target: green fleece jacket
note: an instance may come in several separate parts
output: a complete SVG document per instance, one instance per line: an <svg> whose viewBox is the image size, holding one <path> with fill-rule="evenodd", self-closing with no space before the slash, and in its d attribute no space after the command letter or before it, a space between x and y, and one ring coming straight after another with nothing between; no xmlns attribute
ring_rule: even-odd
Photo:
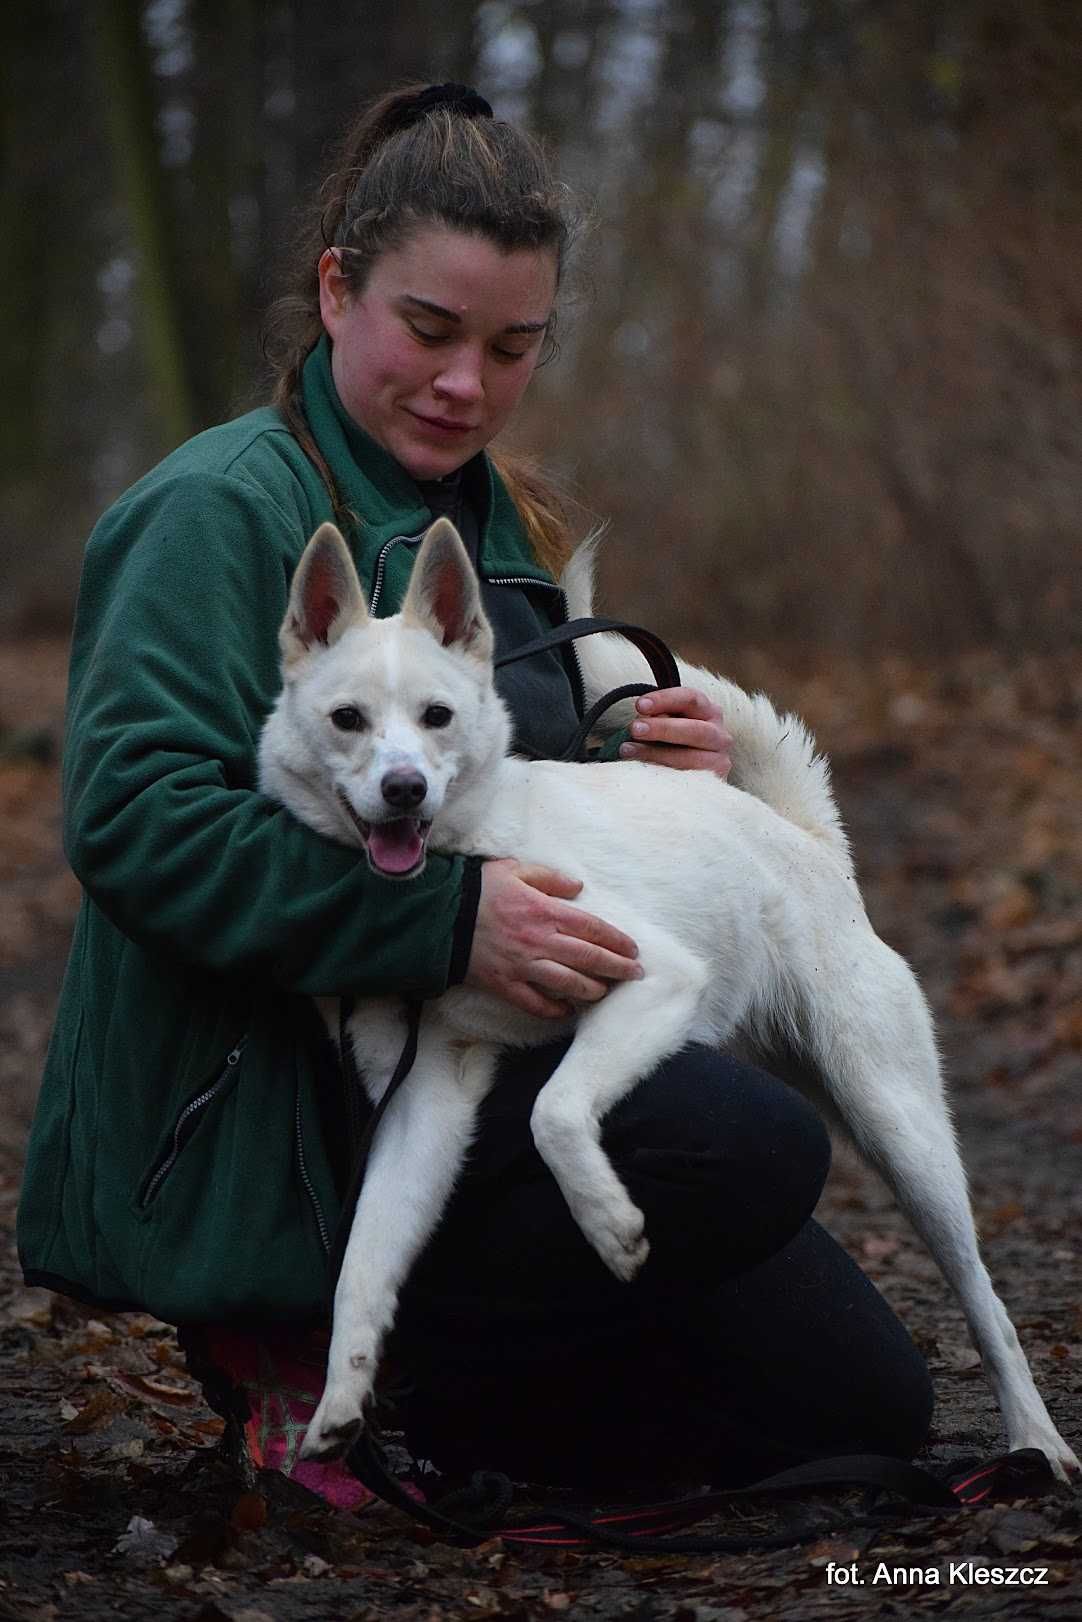
<svg viewBox="0 0 1082 1622"><path fill-rule="evenodd" d="M110 1307L141 1307L173 1323L313 1317L325 1313L330 1293L327 1259L340 1204L333 1154L343 1084L309 1000L316 995L438 994L465 971L479 884L476 866L433 854L420 878L401 884L375 876L355 852L317 836L256 790L257 737L280 687L277 638L294 567L309 536L332 513L324 484L278 414L266 407L194 438L145 476L103 516L88 545L74 631L64 769L65 850L85 891L30 1141L18 1232L25 1278ZM413 480L345 414L333 385L326 341L308 359L303 382L307 418L348 505L362 519L349 543L378 615L397 610L429 513ZM507 491L487 460L478 562L499 643L501 601L516 641L564 618L563 597L535 560ZM571 663L559 677L570 720L581 703Z"/></svg>

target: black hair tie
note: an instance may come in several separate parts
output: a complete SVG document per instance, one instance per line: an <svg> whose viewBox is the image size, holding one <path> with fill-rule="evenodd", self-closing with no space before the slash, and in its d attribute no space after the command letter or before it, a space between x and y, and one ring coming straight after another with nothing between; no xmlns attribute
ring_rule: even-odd
<svg viewBox="0 0 1082 1622"><path fill-rule="evenodd" d="M463 117L494 117L493 109L489 102L471 87L453 82L429 86L401 108L395 123L395 128L404 129L418 122L431 111L442 108L452 111Z"/></svg>

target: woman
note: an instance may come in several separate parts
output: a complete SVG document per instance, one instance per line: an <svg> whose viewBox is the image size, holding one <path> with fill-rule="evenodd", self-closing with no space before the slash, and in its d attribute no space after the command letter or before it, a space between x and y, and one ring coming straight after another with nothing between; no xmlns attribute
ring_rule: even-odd
<svg viewBox="0 0 1082 1622"><path fill-rule="evenodd" d="M326 1323L329 1250L362 1109L313 1015L310 998L406 993L427 998L464 979L537 1014L560 1015L637 972L634 941L575 907L572 877L502 862L431 857L421 878L395 885L255 792L255 739L279 686L276 639L294 566L310 533L332 515L348 535L377 614L395 611L422 532L440 511L454 517L477 564L500 649L520 644L565 614L553 577L568 553L566 526L545 485L487 450L523 394L549 335L572 231L539 149L470 90L438 85L382 97L353 130L292 300L274 404L195 438L143 478L101 519L88 548L73 647L64 793L67 853L86 891L35 1122L19 1223L26 1278L111 1308L143 1307L181 1326L215 1397L243 1385L256 1457L292 1467L297 1427L284 1421L286 1383L319 1385L313 1326ZM467 1173L404 1295L390 1359L399 1376L398 1419L414 1452L453 1472L484 1464L522 1478L596 1487L646 1480L739 1481L816 1454L875 1449L909 1456L922 1442L931 1406L927 1375L907 1336L863 1276L810 1218L827 1170L827 1137L808 1105L773 1078L692 1048L645 1081L606 1121L605 1145L647 1219L652 1256L634 1286L618 1285L585 1244L528 1138L531 1101L564 1050L557 1044L510 1059L487 1102ZM728 772L728 733L704 695L681 688L651 696L619 751L670 767ZM574 655L555 653L507 668L503 685L520 748L554 754L572 730L584 703ZM339 1503L353 1501L343 1470L299 1474ZM292 1437L284 1459L272 1447L274 1425Z"/></svg>

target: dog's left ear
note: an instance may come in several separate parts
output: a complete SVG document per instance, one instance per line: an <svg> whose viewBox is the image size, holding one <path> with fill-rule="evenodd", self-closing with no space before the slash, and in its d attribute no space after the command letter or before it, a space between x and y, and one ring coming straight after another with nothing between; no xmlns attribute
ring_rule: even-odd
<svg viewBox="0 0 1082 1622"><path fill-rule="evenodd" d="M427 533L418 554L402 609L403 616L419 623L446 646L454 645L479 660L486 661L492 657L493 635L482 607L477 576L455 527L446 517L439 517Z"/></svg>
<svg viewBox="0 0 1082 1622"><path fill-rule="evenodd" d="M306 546L293 577L288 609L280 631L279 641L286 666L295 663L317 644L332 646L346 627L368 617L367 605L351 555L341 533L330 523L323 523Z"/></svg>

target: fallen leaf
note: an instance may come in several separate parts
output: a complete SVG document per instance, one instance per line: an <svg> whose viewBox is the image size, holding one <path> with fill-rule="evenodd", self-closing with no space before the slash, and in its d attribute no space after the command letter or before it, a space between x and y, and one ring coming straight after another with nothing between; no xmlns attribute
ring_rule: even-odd
<svg viewBox="0 0 1082 1622"><path fill-rule="evenodd" d="M805 1552L808 1563L817 1567L824 1566L831 1562L841 1565L849 1565L860 1557L861 1551L854 1545L831 1538L826 1538L808 1546Z"/></svg>
<svg viewBox="0 0 1082 1622"><path fill-rule="evenodd" d="M266 1524L268 1513L267 1501L262 1495L254 1492L241 1495L234 1505L230 1515L230 1524L236 1531L251 1531L258 1530Z"/></svg>
<svg viewBox="0 0 1082 1622"><path fill-rule="evenodd" d="M85 1406L64 1424L63 1429L68 1435L83 1435L104 1427L119 1409L120 1404L116 1396L107 1389L101 1389L93 1394Z"/></svg>
<svg viewBox="0 0 1082 1622"><path fill-rule="evenodd" d="M194 1575L194 1568L189 1564L167 1564L162 1571L162 1578L172 1586L182 1586L191 1581Z"/></svg>
<svg viewBox="0 0 1082 1622"><path fill-rule="evenodd" d="M148 1376L118 1372L110 1377L115 1387L147 1401L186 1407L196 1405L199 1400L198 1394L190 1385L182 1386L155 1376Z"/></svg>
<svg viewBox="0 0 1082 1622"><path fill-rule="evenodd" d="M140 1564L162 1564L177 1550L178 1539L171 1534L159 1531L153 1522L143 1517L135 1516L129 1521L127 1531L119 1538L114 1546L114 1552L122 1554Z"/></svg>

